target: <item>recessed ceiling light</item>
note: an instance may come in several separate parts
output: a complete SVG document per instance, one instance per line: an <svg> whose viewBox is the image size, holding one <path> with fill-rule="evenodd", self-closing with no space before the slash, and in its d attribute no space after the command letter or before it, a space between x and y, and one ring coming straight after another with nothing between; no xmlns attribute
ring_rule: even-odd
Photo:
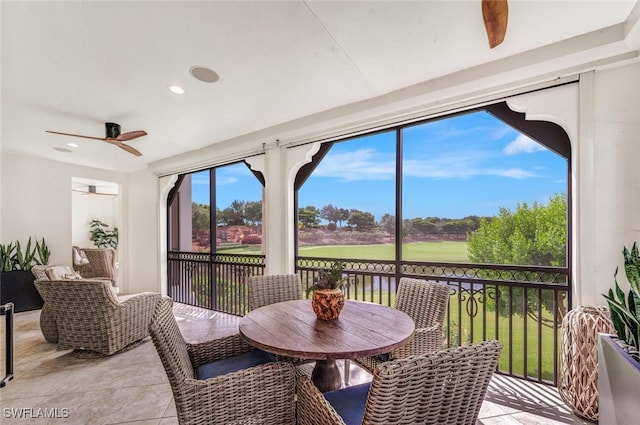
<svg viewBox="0 0 640 425"><path fill-rule="evenodd" d="M75 143L69 142L68 144L67 142L67 146L75 148L79 147L79 145Z"/></svg>
<svg viewBox="0 0 640 425"><path fill-rule="evenodd" d="M176 94L183 94L186 92L180 86L174 85L172 85L168 87L170 91Z"/></svg>
<svg viewBox="0 0 640 425"><path fill-rule="evenodd" d="M54 147L53 149L60 152L69 153L73 151L71 150L66 148L58 147Z"/></svg>
<svg viewBox="0 0 640 425"><path fill-rule="evenodd" d="M200 66L194 66L190 68L190 72L193 77L199 80L204 82L211 83L215 82L219 80L219 76L216 72L208 68Z"/></svg>

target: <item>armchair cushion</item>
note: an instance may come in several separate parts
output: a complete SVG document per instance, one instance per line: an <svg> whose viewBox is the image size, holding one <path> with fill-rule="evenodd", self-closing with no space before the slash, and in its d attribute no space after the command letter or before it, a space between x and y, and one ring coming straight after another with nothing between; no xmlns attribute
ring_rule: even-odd
<svg viewBox="0 0 640 425"><path fill-rule="evenodd" d="M50 266L46 265L34 265L31 270L36 280L49 280L49 279L45 271Z"/></svg>
<svg viewBox="0 0 640 425"><path fill-rule="evenodd" d="M324 393L324 396L331 405L342 418L346 425L361 425L364 414L365 407L371 383L366 383Z"/></svg>
<svg viewBox="0 0 640 425"><path fill-rule="evenodd" d="M66 279L75 278L75 272L72 268L68 266L59 265L57 266L52 266L45 268L45 272L49 280L61 280Z"/></svg>
<svg viewBox="0 0 640 425"><path fill-rule="evenodd" d="M203 380L223 375L240 370L245 369L275 361L275 357L269 353L259 350L253 350L241 354L207 363L198 366L195 370L196 379Z"/></svg>

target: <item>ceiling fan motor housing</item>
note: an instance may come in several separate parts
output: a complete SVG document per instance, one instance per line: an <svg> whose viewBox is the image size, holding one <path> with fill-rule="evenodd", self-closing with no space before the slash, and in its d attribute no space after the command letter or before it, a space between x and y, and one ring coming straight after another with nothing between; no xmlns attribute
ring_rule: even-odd
<svg viewBox="0 0 640 425"><path fill-rule="evenodd" d="M105 122L106 130L106 137L109 138L117 138L121 133L121 128L119 124L107 122L106 124Z"/></svg>

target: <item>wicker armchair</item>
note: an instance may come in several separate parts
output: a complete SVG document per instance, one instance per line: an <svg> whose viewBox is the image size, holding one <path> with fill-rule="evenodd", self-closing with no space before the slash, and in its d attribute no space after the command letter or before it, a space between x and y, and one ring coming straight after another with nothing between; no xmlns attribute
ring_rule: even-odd
<svg viewBox="0 0 640 425"><path fill-rule="evenodd" d="M475 425L489 383L497 364L502 345L499 341L487 341L478 344L448 349L431 354L416 356L384 362L374 372L372 382L322 394L313 384L309 377L300 368L297 381L297 408L299 425L353 425L360 424L367 425L400 424Z"/></svg>
<svg viewBox="0 0 640 425"><path fill-rule="evenodd" d="M115 294L108 281L98 280L72 279L74 280L37 280L34 284L45 302L41 314L41 328L46 339L50 342L57 342L60 349L75 349L77 354L91 352L95 355L111 355L130 347L135 343L149 335L148 327L156 306L161 298L160 294L144 293L131 296L121 302Z"/></svg>
<svg viewBox="0 0 640 425"><path fill-rule="evenodd" d="M413 355L417 355L433 353L442 349L443 335L443 323L450 297L449 287L445 284L403 277L399 282L395 303L395 308L408 314L414 321L416 326L414 339L408 344L393 351L388 356L389 360L407 357ZM387 359L381 356L354 359L354 361L370 372L374 371L377 366ZM348 382L348 363L345 362L345 381Z"/></svg>
<svg viewBox="0 0 640 425"><path fill-rule="evenodd" d="M189 424L247 424L280 425L295 424L295 370L292 364L283 362L257 363L245 357L257 351L242 340L238 334L197 344L186 343L181 334L172 311L172 299L164 298L159 304L150 326L150 333L165 370L171 386L177 411L178 422L182 425ZM203 376L203 370L216 370L220 373L207 373Z"/></svg>
<svg viewBox="0 0 640 425"><path fill-rule="evenodd" d="M72 247L73 255L73 267L75 271L79 272L82 278L89 279L109 280L114 287L118 288L118 273L117 254L115 250L111 248L84 248Z"/></svg>

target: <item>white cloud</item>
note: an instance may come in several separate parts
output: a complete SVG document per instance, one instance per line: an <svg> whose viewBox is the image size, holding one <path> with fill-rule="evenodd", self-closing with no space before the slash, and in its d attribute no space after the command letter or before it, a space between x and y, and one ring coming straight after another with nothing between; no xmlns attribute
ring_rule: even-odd
<svg viewBox="0 0 640 425"><path fill-rule="evenodd" d="M323 160L313 174L315 176L340 178L346 181L371 180L388 180L395 177L395 158L394 154L383 154L372 149L360 149L355 151L330 154Z"/></svg>
<svg viewBox="0 0 640 425"><path fill-rule="evenodd" d="M201 173L195 173L197 174L192 174L191 181L193 185L208 185L209 183L209 177L207 172L207 174Z"/></svg>
<svg viewBox="0 0 640 425"><path fill-rule="evenodd" d="M228 185L236 183L238 180L238 178L230 176L225 176L227 177L217 177L216 180L216 185Z"/></svg>
<svg viewBox="0 0 640 425"><path fill-rule="evenodd" d="M493 176L518 179L538 177L536 174L521 168L484 167L482 163L493 158L482 152L467 151L427 158L421 158L405 159L403 166L403 175L411 177L445 179L467 179L479 176ZM313 174L314 176L338 178L344 181L389 180L395 178L395 155L391 153L381 153L371 149L360 149L355 151L330 154L323 160Z"/></svg>
<svg viewBox="0 0 640 425"><path fill-rule="evenodd" d="M519 134L516 139L511 142L503 149L503 153L507 155L513 155L523 153L531 153L544 150L546 149L538 143L525 135Z"/></svg>
<svg viewBox="0 0 640 425"><path fill-rule="evenodd" d="M499 175L506 177L517 179L521 179L528 178L538 177L538 176L530 172L520 168L509 168L511 169L502 170Z"/></svg>
<svg viewBox="0 0 640 425"><path fill-rule="evenodd" d="M204 175L205 174L192 174L192 185L209 185L210 183L208 174ZM227 185L235 183L238 181L238 178L231 176L216 176L216 185Z"/></svg>

